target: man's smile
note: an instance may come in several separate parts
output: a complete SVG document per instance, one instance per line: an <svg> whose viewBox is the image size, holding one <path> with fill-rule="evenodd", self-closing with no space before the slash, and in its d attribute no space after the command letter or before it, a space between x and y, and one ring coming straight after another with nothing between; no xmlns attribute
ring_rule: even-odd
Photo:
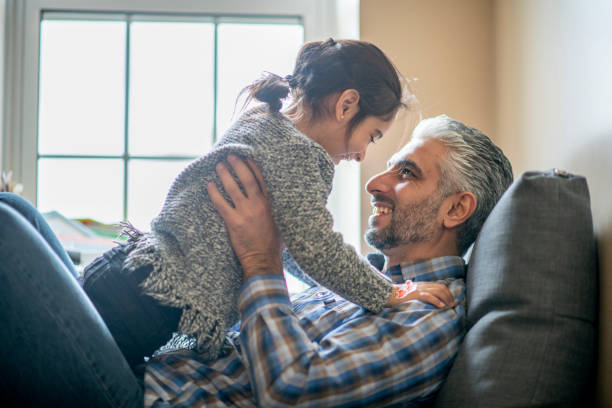
<svg viewBox="0 0 612 408"><path fill-rule="evenodd" d="M373 212L372 214L377 216L390 214L392 213L392 209L388 207L373 206Z"/></svg>
<svg viewBox="0 0 612 408"><path fill-rule="evenodd" d="M390 199L383 197L379 196L375 196L371 198L372 212L372 218L379 218L388 215L392 215L394 209L394 205Z"/></svg>

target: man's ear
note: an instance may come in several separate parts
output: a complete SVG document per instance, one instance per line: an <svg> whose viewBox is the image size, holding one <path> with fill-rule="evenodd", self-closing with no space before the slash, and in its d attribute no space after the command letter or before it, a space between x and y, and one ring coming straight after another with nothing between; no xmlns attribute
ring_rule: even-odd
<svg viewBox="0 0 612 408"><path fill-rule="evenodd" d="M474 194L470 192L461 192L453 194L446 198L446 212L444 213L443 224L447 229L452 229L466 222L474 212L477 204L477 200Z"/></svg>
<svg viewBox="0 0 612 408"><path fill-rule="evenodd" d="M337 100L335 107L335 117L337 121L350 120L359 110L359 104L360 95L358 91L354 89L347 89L341 93Z"/></svg>

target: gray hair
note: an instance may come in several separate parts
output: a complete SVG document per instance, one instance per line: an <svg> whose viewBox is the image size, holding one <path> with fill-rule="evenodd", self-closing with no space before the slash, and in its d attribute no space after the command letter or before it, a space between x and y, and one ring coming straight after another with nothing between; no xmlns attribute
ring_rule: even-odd
<svg viewBox="0 0 612 408"><path fill-rule="evenodd" d="M444 143L448 150L448 154L440 164L441 177L439 187L444 197L454 193L465 191L471 192L476 196L477 204L475 212L463 225L458 234L457 243L459 251L463 255L474 241L486 219L501 196L514 179L510 162L501 150L483 133L462 123L452 119L445 115L441 115L421 121L413 131L412 139L437 139Z"/></svg>

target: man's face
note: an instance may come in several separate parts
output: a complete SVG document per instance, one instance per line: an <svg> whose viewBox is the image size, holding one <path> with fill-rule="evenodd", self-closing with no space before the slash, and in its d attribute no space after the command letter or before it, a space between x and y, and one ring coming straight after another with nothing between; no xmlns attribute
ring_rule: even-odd
<svg viewBox="0 0 612 408"><path fill-rule="evenodd" d="M440 218L439 209L444 198L438 187L440 176L439 164L446 153L446 148L439 140L413 140L391 158L388 163L388 169L370 179L365 187L372 196L373 214L369 219L369 228L366 232L366 241L373 247L381 251L403 245L430 241L435 233Z"/></svg>

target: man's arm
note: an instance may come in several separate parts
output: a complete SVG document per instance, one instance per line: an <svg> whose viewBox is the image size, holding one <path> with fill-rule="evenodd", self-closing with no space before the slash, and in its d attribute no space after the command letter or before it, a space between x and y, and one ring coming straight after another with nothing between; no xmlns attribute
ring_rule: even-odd
<svg viewBox="0 0 612 408"><path fill-rule="evenodd" d="M219 171L225 189L233 202L233 206L225 201L214 185L209 185L209 191L212 199L226 223L232 244L243 266L245 283L240 296L242 354L249 372L255 398L262 406L305 405L332 406L350 403L407 401L429 393L438 386L456 351L461 334L461 313L453 309L433 309L417 302L390 309L376 316L362 311L328 335L314 342L309 339L292 310L287 294L280 263L280 244L268 206L262 179L253 163L249 163L255 174L255 178L244 163L239 160L232 163L235 171L244 187L244 194L222 166ZM428 283L432 293L436 284ZM421 291L427 292L427 285Z"/></svg>
<svg viewBox="0 0 612 408"><path fill-rule="evenodd" d="M388 310L378 315L356 312L324 337L311 340L292 311L283 282L277 275L250 279L241 293L240 306L242 320L240 338L244 362L248 369L254 394L258 403L263 406L370 406L405 403L430 395L435 392L443 380L457 351L462 335L463 306L452 309L435 309L415 301ZM458 293L462 291L462 284L458 281L454 287ZM342 309L332 309L329 314L342 313Z"/></svg>

